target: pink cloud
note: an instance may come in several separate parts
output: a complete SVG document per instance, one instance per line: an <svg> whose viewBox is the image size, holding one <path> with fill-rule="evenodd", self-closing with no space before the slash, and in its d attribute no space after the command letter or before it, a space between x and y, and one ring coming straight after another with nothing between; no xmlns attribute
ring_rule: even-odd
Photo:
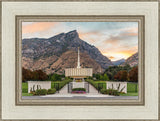
<svg viewBox="0 0 160 121"><path fill-rule="evenodd" d="M58 24L58 22L34 22L34 23L26 25L23 25L22 23L22 34L31 33L39 32L48 30L49 29L50 29Z"/></svg>

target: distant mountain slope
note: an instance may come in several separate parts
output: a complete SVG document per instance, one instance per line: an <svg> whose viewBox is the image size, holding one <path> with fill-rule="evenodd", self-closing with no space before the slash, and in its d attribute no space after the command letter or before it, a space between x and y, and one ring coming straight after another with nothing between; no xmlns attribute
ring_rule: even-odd
<svg viewBox="0 0 160 121"><path fill-rule="evenodd" d="M126 60L122 65L123 66L127 64L128 64L132 67L138 65L138 52L134 54L128 58Z"/></svg>
<svg viewBox="0 0 160 121"><path fill-rule="evenodd" d="M115 65L120 65L124 63L125 61L125 59L119 59L121 60L113 61L111 62Z"/></svg>
<svg viewBox="0 0 160 121"><path fill-rule="evenodd" d="M89 65L91 60L94 63L90 63L92 64L96 64L96 68L94 68L99 70L94 70L95 74L96 73L105 69L109 66L111 66L113 65L111 61L105 56L103 56L99 50L95 47L80 39L78 34L76 30L66 33L62 33L60 34L47 39L41 38L22 39L22 55L23 59L22 63L24 68L30 69L34 70L41 69L48 73L48 74L51 73L55 72L58 73L63 73L63 71L62 70L66 67L61 65L67 65L68 61L62 61L65 62L64 64L60 63L60 59L64 59L63 56L66 52L70 52L70 54L74 54L69 51L72 51L77 52L77 48L80 47L80 53L83 54L81 55L86 54L88 60L84 60L87 62L84 62L84 67L88 66L87 64L88 62ZM77 55L75 55L74 58L77 59ZM69 66L74 65L71 62ZM81 57L81 60L85 59L82 57ZM62 68L57 70L56 71L57 68ZM80 62L83 64L83 61ZM71 55L66 55L69 56ZM52 66L55 65L57 66Z"/></svg>

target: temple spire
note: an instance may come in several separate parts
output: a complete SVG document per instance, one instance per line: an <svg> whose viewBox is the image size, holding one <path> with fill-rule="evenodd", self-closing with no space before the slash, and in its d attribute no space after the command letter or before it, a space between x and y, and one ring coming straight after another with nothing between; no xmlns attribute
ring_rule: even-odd
<svg viewBox="0 0 160 121"><path fill-rule="evenodd" d="M80 57L79 46L78 49L78 57L77 68L81 68L80 65Z"/></svg>

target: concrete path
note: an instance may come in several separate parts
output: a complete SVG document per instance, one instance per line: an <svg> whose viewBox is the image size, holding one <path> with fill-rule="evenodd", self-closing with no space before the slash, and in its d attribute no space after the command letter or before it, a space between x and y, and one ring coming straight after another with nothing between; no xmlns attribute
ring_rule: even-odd
<svg viewBox="0 0 160 121"><path fill-rule="evenodd" d="M66 84L59 92L60 95L65 94L63 95L68 94L68 84Z"/></svg>
<svg viewBox="0 0 160 121"><path fill-rule="evenodd" d="M69 94L71 93L68 93L68 84L67 84L59 91L59 95L63 95L62 94L64 95ZM101 93L97 93L99 92L90 84L89 85L89 94L93 95L95 94L99 94Z"/></svg>
<svg viewBox="0 0 160 121"><path fill-rule="evenodd" d="M89 92L92 96L92 94L98 94L102 95L99 93L98 92L96 88L95 90L95 86L94 88L90 83L89 86Z"/></svg>

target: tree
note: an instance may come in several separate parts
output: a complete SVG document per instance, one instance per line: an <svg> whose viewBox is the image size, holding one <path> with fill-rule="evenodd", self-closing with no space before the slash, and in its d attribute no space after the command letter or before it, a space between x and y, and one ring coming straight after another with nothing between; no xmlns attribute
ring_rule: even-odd
<svg viewBox="0 0 160 121"><path fill-rule="evenodd" d="M120 72L116 72L118 73L114 75L114 79L117 80L121 80L121 71L118 71Z"/></svg>
<svg viewBox="0 0 160 121"><path fill-rule="evenodd" d="M108 81L109 79L106 73L105 75L104 73L103 80Z"/></svg>
<svg viewBox="0 0 160 121"><path fill-rule="evenodd" d="M49 79L48 78L47 74L41 70L38 70L32 71L28 69L22 68L22 80L23 82L33 80L42 80L40 81L45 80Z"/></svg>
<svg viewBox="0 0 160 121"><path fill-rule="evenodd" d="M128 79L128 72L126 71L122 71L121 80L122 81L127 81Z"/></svg>
<svg viewBox="0 0 160 121"><path fill-rule="evenodd" d="M106 69L104 73L104 74L108 74L106 75L108 76L110 80L114 80L115 79L114 76L120 71L127 71L128 73L131 69L130 65L126 65L124 66L111 66ZM126 73L127 72L125 72L125 73Z"/></svg>
<svg viewBox="0 0 160 121"><path fill-rule="evenodd" d="M61 76L55 73L56 74L53 74L50 78L51 81L60 81L61 80Z"/></svg>
<svg viewBox="0 0 160 121"><path fill-rule="evenodd" d="M129 73L129 80L134 82L138 82L138 66L134 67L133 67Z"/></svg>
<svg viewBox="0 0 160 121"><path fill-rule="evenodd" d="M120 71L116 73L118 74L115 74L114 79L121 81L127 81L128 79L128 72L124 70L125 71Z"/></svg>
<svg viewBox="0 0 160 121"><path fill-rule="evenodd" d="M37 70L35 71L37 78L37 80L41 80L41 81L49 79L48 78L48 77L46 73L45 73L41 70Z"/></svg>
<svg viewBox="0 0 160 121"><path fill-rule="evenodd" d="M24 82L32 79L32 71L28 70L29 69L22 68L22 81Z"/></svg>
<svg viewBox="0 0 160 121"><path fill-rule="evenodd" d="M93 78L94 77L98 80L100 80L100 75L102 74L93 74Z"/></svg>

